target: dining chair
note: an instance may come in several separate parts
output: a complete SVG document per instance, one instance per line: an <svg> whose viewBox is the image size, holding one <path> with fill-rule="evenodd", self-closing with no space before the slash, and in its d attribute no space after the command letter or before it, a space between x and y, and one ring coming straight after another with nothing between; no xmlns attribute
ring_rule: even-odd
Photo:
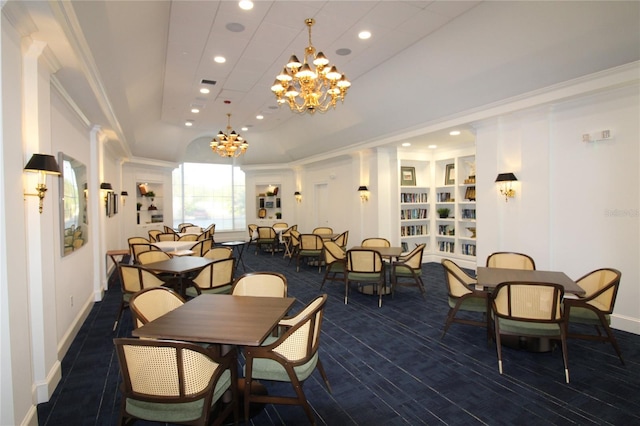
<svg viewBox="0 0 640 426"><path fill-rule="evenodd" d="M335 237L334 237L333 241L344 250L346 250L348 239L349 232L348 230L344 232Z"/></svg>
<svg viewBox="0 0 640 426"><path fill-rule="evenodd" d="M326 241L324 244L324 250L325 272L320 288L321 289L323 288L324 284L327 280L344 282L344 278L346 261L346 253L335 241Z"/></svg>
<svg viewBox="0 0 640 426"><path fill-rule="evenodd" d="M178 237L178 241L197 241L198 234L186 234Z"/></svg>
<svg viewBox="0 0 640 426"><path fill-rule="evenodd" d="M288 223L284 222L277 222L273 224L274 229L276 227L288 228L289 227Z"/></svg>
<svg viewBox="0 0 640 426"><path fill-rule="evenodd" d="M133 324L134 328L138 328L147 323L177 308L185 303L185 299L171 289L161 286L144 289L134 294L130 299L129 304L133 319Z"/></svg>
<svg viewBox="0 0 640 426"><path fill-rule="evenodd" d="M300 234L297 238L298 242L296 250L296 271L299 272L300 268L300 262L301 258L307 258L308 262L311 257L317 259L318 268L318 272L321 272L322 262L321 263L324 244L323 240L320 234Z"/></svg>
<svg viewBox="0 0 640 426"><path fill-rule="evenodd" d="M193 256L204 257L205 252L206 253L212 248L213 244L213 240L211 239L207 239L205 240L199 241L193 245L189 250L193 251Z"/></svg>
<svg viewBox="0 0 640 426"><path fill-rule="evenodd" d="M215 233L215 224L211 224L206 228L204 229L203 233L205 234L205 238L213 238L213 237Z"/></svg>
<svg viewBox="0 0 640 426"><path fill-rule="evenodd" d="M287 278L282 274L274 272L253 272L251 273L246 273L236 279L231 290L231 294L237 296L279 297L287 297Z"/></svg>
<svg viewBox="0 0 640 426"><path fill-rule="evenodd" d="M487 268L488 267L511 269L515 269L536 270L534 259L526 254L511 252L494 252L488 256L486 263Z"/></svg>
<svg viewBox="0 0 640 426"><path fill-rule="evenodd" d="M183 231L184 233L184 229L188 227L195 226L194 224L190 223L180 223L177 228L181 234Z"/></svg>
<svg viewBox="0 0 640 426"><path fill-rule="evenodd" d="M210 249L204 253L202 257L214 260L224 259L228 259L233 257L233 249L229 247L215 246Z"/></svg>
<svg viewBox="0 0 640 426"><path fill-rule="evenodd" d="M273 256L277 247L278 243L278 239L277 234L273 228L274 227L259 226L257 229L258 236L255 242L256 246L256 254L258 254L259 250L264 246L270 247L272 256Z"/></svg>
<svg viewBox="0 0 640 426"><path fill-rule="evenodd" d="M115 323L112 330L116 329L124 309L124 308L129 306L129 301L134 294L146 288L158 287L164 285L165 283L162 279L152 272L145 269L138 265L118 264L118 270L120 278L122 297Z"/></svg>
<svg viewBox="0 0 640 426"><path fill-rule="evenodd" d="M145 243L135 243L130 245L130 249L132 254L134 264L139 264L140 262L138 257L140 253L148 251L160 251L160 249L152 243L149 242Z"/></svg>
<svg viewBox="0 0 640 426"><path fill-rule="evenodd" d="M146 238L142 237L131 237L127 239L128 243L129 251L131 255L132 257L133 255L132 244L146 244L150 243L150 240Z"/></svg>
<svg viewBox="0 0 640 426"><path fill-rule="evenodd" d="M426 294L424 283L422 279L422 262L423 254L426 244L419 244L408 254L400 257L397 261L392 262L390 271L391 293L393 298L397 286L415 286L420 290L422 297L426 300L425 294Z"/></svg>
<svg viewBox="0 0 640 426"><path fill-rule="evenodd" d="M566 340L567 336L567 319L562 310L562 302L564 291L562 285L553 283L505 282L498 285L492 293L491 301L492 313L494 320L494 333L500 374L503 374L501 335L510 336L552 339L556 339L561 341L565 378L566 383L569 383L568 357Z"/></svg>
<svg viewBox="0 0 640 426"><path fill-rule="evenodd" d="M291 244L292 240L291 235L291 231L297 229L297 225L293 225L281 233L281 239L283 246L283 258L287 257L291 258L293 255L292 245Z"/></svg>
<svg viewBox="0 0 640 426"><path fill-rule="evenodd" d="M157 248L153 250L144 251L137 254L138 264L143 265L147 264L166 260L171 259L171 255L169 253L159 250Z"/></svg>
<svg viewBox="0 0 640 426"><path fill-rule="evenodd" d="M621 271L611 268L603 268L592 271L575 281L585 292L585 296L574 298L564 298L564 307L568 320L569 327L573 324L593 325L597 334L589 334L582 332L567 333L569 338L610 342L623 365L625 364L617 341L610 327L610 316L613 312L621 277ZM606 335L601 335L600 326L604 331Z"/></svg>
<svg viewBox="0 0 640 426"><path fill-rule="evenodd" d="M219 356L210 350L189 342L128 338L115 338L114 342L119 363L121 379L121 404L119 424L127 424L137 419L165 423L174 423L196 425L222 425L233 412L234 423L238 424L237 359L236 351L232 350L224 356ZM224 402L222 397L228 390L232 396L229 402ZM211 417L214 412L216 416L214 421Z"/></svg>
<svg viewBox="0 0 640 426"><path fill-rule="evenodd" d="M391 246L390 241L384 238L367 238L363 240L362 239L361 246L364 247L389 247Z"/></svg>
<svg viewBox="0 0 640 426"><path fill-rule="evenodd" d="M320 340L322 321L327 295L323 294L312 301L301 311L293 317L281 320L279 324L285 331L277 337L270 336L262 346L248 346L244 348L246 361L244 369L244 406L245 422L249 424L250 403L256 403L298 405L302 406L311 424L315 424L315 417L303 390L303 384L316 369L319 371L329 393L331 393L331 388L318 352ZM271 393L266 395L253 393L252 380L264 380L291 383L296 396L275 395Z"/></svg>
<svg viewBox="0 0 640 426"><path fill-rule="evenodd" d="M197 234L196 241L213 240L213 238L212 236L208 236L208 232L204 231L199 234Z"/></svg>
<svg viewBox="0 0 640 426"><path fill-rule="evenodd" d="M156 240L157 242L166 241L177 241L179 237L175 232L168 232L170 233L164 232L166 233L161 233L156 235Z"/></svg>
<svg viewBox="0 0 640 426"><path fill-rule="evenodd" d="M487 339L491 340L491 325L489 293L484 291L475 289L477 280L469 275L450 259L442 259L441 263L445 271L445 280L447 285L448 301L449 308L441 337L443 339L450 326L454 323L476 326L485 327L487 332ZM482 313L484 317L483 321L457 316L459 311Z"/></svg>
<svg viewBox="0 0 640 426"><path fill-rule="evenodd" d="M312 232L313 234L324 235L332 234L334 233L332 228L330 227L315 227Z"/></svg>
<svg viewBox="0 0 640 426"><path fill-rule="evenodd" d="M191 279L192 285L186 287L185 294L189 297L193 298L201 294L230 294L233 281L234 265L235 259L229 258L217 260L209 264L199 271L197 275Z"/></svg>
<svg viewBox="0 0 640 426"><path fill-rule="evenodd" d="M247 245L255 245L255 239L256 241L258 235L257 232L258 225L254 224L248 224L247 227L249 238L249 244Z"/></svg>
<svg viewBox="0 0 640 426"><path fill-rule="evenodd" d="M148 233L150 242L157 242L156 236L161 233L163 232L159 230L149 230Z"/></svg>
<svg viewBox="0 0 640 426"><path fill-rule="evenodd" d="M345 291L344 303L348 305L348 300L349 286L350 282L356 282L359 287L363 284L367 284L374 285L373 294L377 293L379 298L378 305L382 307L382 296L386 291L385 272L383 260L379 252L372 249L351 249L346 252L346 264L344 277Z"/></svg>

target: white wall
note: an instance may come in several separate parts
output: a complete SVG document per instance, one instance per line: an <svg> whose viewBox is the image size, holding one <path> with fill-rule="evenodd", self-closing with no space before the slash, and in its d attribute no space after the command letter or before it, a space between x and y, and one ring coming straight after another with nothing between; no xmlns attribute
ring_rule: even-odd
<svg viewBox="0 0 640 426"><path fill-rule="evenodd" d="M597 268L612 267L623 272L612 323L613 327L640 334L639 238L639 196L640 190L639 167L640 101L638 84L635 84L497 117L477 124L478 192L479 264L493 251L515 251L528 253L534 257L538 270L561 270L576 279ZM518 179L516 197L506 202L497 192L495 177L499 172L514 172ZM611 140L583 143L581 134L610 129L613 135Z"/></svg>

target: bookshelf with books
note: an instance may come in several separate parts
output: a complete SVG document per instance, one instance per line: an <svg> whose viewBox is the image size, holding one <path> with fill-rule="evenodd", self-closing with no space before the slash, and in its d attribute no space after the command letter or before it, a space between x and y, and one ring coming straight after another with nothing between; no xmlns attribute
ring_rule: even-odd
<svg viewBox="0 0 640 426"><path fill-rule="evenodd" d="M400 209L400 238L403 251L409 251L418 244L426 244L426 250L429 250L430 242L430 193L429 182L430 170L428 161L412 161L406 160L401 162Z"/></svg>
<svg viewBox="0 0 640 426"><path fill-rule="evenodd" d="M476 220L475 161L475 155L459 156L457 160L456 174L457 182L456 187L458 200L457 204L456 225L459 230L458 236L459 254L464 257L476 258Z"/></svg>

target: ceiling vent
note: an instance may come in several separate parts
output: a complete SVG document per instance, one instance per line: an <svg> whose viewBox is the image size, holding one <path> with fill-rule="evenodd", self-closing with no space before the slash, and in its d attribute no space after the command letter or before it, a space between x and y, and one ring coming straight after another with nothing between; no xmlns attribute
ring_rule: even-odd
<svg viewBox="0 0 640 426"><path fill-rule="evenodd" d="M201 82L202 84L215 85L217 82L214 80L202 79Z"/></svg>

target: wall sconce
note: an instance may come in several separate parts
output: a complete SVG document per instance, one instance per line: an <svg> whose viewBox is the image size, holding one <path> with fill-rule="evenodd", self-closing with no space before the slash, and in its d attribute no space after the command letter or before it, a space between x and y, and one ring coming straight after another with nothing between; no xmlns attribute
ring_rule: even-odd
<svg viewBox="0 0 640 426"><path fill-rule="evenodd" d="M505 196L505 202L508 202L508 198L514 198L516 193L512 186L512 182L518 181L514 173L499 173L495 181L495 182L499 182L499 189L501 194Z"/></svg>
<svg viewBox="0 0 640 426"><path fill-rule="evenodd" d="M361 185L363 186L359 186L358 190L357 190L360 194L361 201L363 202L363 203L368 201L369 197L369 191L367 187L368 186Z"/></svg>
<svg viewBox="0 0 640 426"><path fill-rule="evenodd" d="M301 203L302 199L302 196L300 192L299 191L295 191L294 193L295 201L296 199L297 203Z"/></svg>
<svg viewBox="0 0 640 426"><path fill-rule="evenodd" d="M113 191L112 185L109 183L102 182L100 186L100 190L104 190L105 192L105 203L107 200L108 193Z"/></svg>
<svg viewBox="0 0 640 426"><path fill-rule="evenodd" d="M28 193L24 193L25 196L37 196L39 199L39 213L41 214L43 210L43 200L47 191L46 182L46 174L59 175L61 174L57 163L55 159L52 155L40 154L33 154L26 166L24 167L24 171L35 172L39 173L38 183L36 187L37 194Z"/></svg>
<svg viewBox="0 0 640 426"><path fill-rule="evenodd" d="M121 191L120 195L121 195L122 202L123 206L125 205L126 201L126 197L128 196L128 192L126 191Z"/></svg>

